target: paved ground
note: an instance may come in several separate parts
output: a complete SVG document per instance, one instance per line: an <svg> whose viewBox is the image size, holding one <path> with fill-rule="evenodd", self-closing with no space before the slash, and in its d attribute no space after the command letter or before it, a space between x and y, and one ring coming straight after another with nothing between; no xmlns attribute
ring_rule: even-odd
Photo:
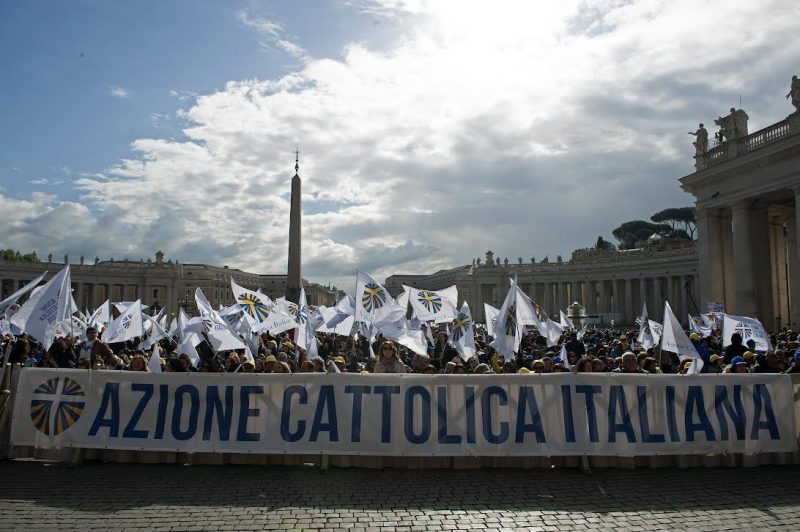
<svg viewBox="0 0 800 532"><path fill-rule="evenodd" d="M702 530L761 529L800 530L800 468L717 469L610 471L596 470L591 477L569 470L526 471L522 470L333 470L327 473L301 468L227 466L221 467L186 467L167 465L133 465L89 464L69 470L64 465L27 461L0 463L0 529L36 530L72 528L186 530L301 529L401 530L512 529L558 530L607 528L637 530L688 528Z"/></svg>

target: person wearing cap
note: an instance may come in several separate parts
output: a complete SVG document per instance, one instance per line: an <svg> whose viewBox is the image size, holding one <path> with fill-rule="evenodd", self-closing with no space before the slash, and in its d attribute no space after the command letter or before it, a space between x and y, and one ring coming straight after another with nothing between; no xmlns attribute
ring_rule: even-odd
<svg viewBox="0 0 800 532"><path fill-rule="evenodd" d="M722 364L723 357L715 353L715 354L710 355L708 363L703 367L705 373L715 374L722 373L723 369Z"/></svg>
<svg viewBox="0 0 800 532"><path fill-rule="evenodd" d="M346 363L346 359L340 354L333 358L333 362L339 370L342 373L347 372Z"/></svg>
<svg viewBox="0 0 800 532"><path fill-rule="evenodd" d="M97 329L94 327L88 327L86 330L86 340L77 344L75 348L79 358L86 358L90 360L90 366L94 367L97 358L104 358L113 355L113 352L108 345L97 338Z"/></svg>
<svg viewBox="0 0 800 532"><path fill-rule="evenodd" d="M277 367L278 363L277 359L274 355L270 355L265 358L264 363L264 373L277 373Z"/></svg>
<svg viewBox="0 0 800 532"><path fill-rule="evenodd" d="M770 352L763 355L756 354L756 364L752 367L751 372L759 374L770 373L780 373L783 371L780 366L780 362L776 353L774 352Z"/></svg>
<svg viewBox="0 0 800 532"><path fill-rule="evenodd" d="M724 373L749 373L749 369L747 363L743 357L737 357L732 358L730 365L724 370Z"/></svg>
<svg viewBox="0 0 800 532"><path fill-rule="evenodd" d="M377 361L374 366L373 373L406 373L405 365L400 361L398 351L393 342L387 340L381 343Z"/></svg>

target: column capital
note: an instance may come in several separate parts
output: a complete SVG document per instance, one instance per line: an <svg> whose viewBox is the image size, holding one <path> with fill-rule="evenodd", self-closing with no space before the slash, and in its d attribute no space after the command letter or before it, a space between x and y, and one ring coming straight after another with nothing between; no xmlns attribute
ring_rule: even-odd
<svg viewBox="0 0 800 532"><path fill-rule="evenodd" d="M730 204L731 210L734 211L743 211L748 210L752 208L753 204L752 200L748 200L738 200Z"/></svg>

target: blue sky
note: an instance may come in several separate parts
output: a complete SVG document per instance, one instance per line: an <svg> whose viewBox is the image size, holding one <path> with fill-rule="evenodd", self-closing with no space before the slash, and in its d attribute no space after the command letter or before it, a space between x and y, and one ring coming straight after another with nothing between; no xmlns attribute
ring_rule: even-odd
<svg viewBox="0 0 800 532"><path fill-rule="evenodd" d="M610 233L619 223L692 202L676 181L693 170L690 130L717 117L742 100L754 131L784 118L793 109L784 98L792 75L798 73L800 4L791 1L597 0L463 2L456 0L341 0L306 2L6 1L0 3L0 198L1 246L59 256L152 257L158 249L183 262L203 262L277 274L286 268L289 181L293 172L293 149L300 147L304 210L304 277L349 286L358 267L380 278L393 273L421 273L462 265L492 249L498 257L564 256Z"/></svg>

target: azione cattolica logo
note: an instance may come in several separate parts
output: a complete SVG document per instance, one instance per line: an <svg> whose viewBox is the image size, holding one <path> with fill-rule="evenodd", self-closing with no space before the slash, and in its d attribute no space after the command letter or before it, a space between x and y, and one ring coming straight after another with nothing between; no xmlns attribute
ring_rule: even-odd
<svg viewBox="0 0 800 532"><path fill-rule="evenodd" d="M65 377L55 377L43 382L34 390L31 402L30 414L32 422L38 431L46 435L59 435L77 422L83 412L85 405L85 396L81 385L73 379Z"/></svg>

